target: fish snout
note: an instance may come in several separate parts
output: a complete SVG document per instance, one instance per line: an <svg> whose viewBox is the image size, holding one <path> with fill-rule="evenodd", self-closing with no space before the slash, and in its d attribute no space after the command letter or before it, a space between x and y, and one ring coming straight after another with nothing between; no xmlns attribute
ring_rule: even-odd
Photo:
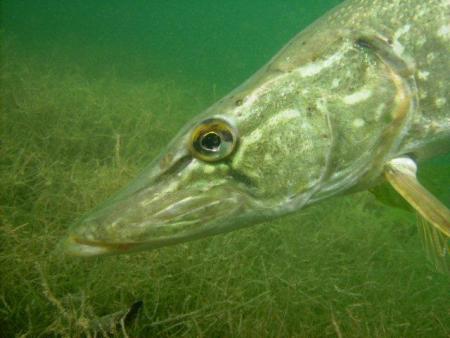
<svg viewBox="0 0 450 338"><path fill-rule="evenodd" d="M131 194L107 203L82 219L74 226L73 230L63 244L65 251L70 254L80 256L89 256L128 252L161 247L222 232L234 224L234 220L244 213L249 205L249 200L245 193L226 184L219 185L206 189L187 189L179 191L163 191L170 188L163 183L155 187L141 189Z"/></svg>

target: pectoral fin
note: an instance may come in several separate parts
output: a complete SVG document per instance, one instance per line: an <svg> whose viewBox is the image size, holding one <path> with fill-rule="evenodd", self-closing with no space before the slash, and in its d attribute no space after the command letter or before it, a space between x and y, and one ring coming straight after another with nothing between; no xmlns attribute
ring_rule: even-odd
<svg viewBox="0 0 450 338"><path fill-rule="evenodd" d="M450 237L450 212L448 208L435 197L424 187L418 182L416 175L417 168L415 163L411 158L404 157L394 159L388 162L385 167L385 177L398 193L423 217L438 230L447 237Z"/></svg>
<svg viewBox="0 0 450 338"><path fill-rule="evenodd" d="M428 259L433 265L436 270L441 273L448 274L450 273L450 239L443 234L422 217L418 215L418 229L421 236L422 244L424 248L426 255Z"/></svg>
<svg viewBox="0 0 450 338"><path fill-rule="evenodd" d="M428 258L433 264L437 271L444 273L448 273L450 264L449 260L450 226L450 210L424 187L418 181L416 175L417 168L415 162L409 158L405 157L392 160L387 163L385 169L385 177L395 190L420 214L418 223L423 245L427 254Z"/></svg>

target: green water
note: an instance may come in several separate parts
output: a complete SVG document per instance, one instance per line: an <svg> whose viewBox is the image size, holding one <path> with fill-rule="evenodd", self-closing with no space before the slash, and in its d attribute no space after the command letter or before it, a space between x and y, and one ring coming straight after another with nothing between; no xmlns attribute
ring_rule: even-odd
<svg viewBox="0 0 450 338"><path fill-rule="evenodd" d="M450 281L448 276L436 273L425 258L416 229L416 217L412 214L383 206L367 193L332 200L269 224L263 224L241 231L159 250L124 256L83 259L61 256L54 249L72 221L125 184L158 153L184 123L247 78L273 56L292 36L340 1L231 1L214 3L205 1L5 1L1 3L0 210L0 336L91 336L105 334L106 329L96 325L99 318L125 309L137 300L143 300L144 306L133 327L126 329L130 337L170 336L215 337L348 337L448 337L450 333L449 305ZM448 157L430 169L430 181L448 182ZM448 189L438 186L448 198ZM119 327L116 336L124 335Z"/></svg>
<svg viewBox="0 0 450 338"><path fill-rule="evenodd" d="M187 2L170 0L162 2L154 1L112 1L87 4L83 1L3 1L2 21L7 33L15 34L24 48L45 58L55 58L66 57L94 76L100 71L110 71L112 64L121 77L132 80L145 80L156 76L183 77L187 80L198 79L229 89L243 81L264 63L297 32L340 1L262 1L254 2L228 1L218 4L203 1Z"/></svg>

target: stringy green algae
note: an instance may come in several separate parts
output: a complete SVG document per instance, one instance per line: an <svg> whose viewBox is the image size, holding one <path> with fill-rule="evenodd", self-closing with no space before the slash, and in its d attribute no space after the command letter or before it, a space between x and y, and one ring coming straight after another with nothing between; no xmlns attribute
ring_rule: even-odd
<svg viewBox="0 0 450 338"><path fill-rule="evenodd" d="M98 70L98 53L78 46L76 52L87 54L81 57L63 49L62 44L36 52L2 35L0 130L0 325L3 336L92 336L102 331L95 325L100 317L126 309L137 300L143 300L144 306L134 328L127 328L129 337L181 335L215 337L297 336L312 337L334 336L445 337L450 333L449 311L450 277L435 273L427 262L418 237L413 214L383 206L367 193L332 200L269 224L264 224L237 232L150 252L86 260L63 256L56 246L71 222L122 186L156 155L186 121L230 89L227 76L214 74L220 68L208 67L213 74L195 76L170 72L149 71L145 62L133 64L137 81L130 80L129 73L107 62ZM432 180L443 183L448 176L446 161L440 171L432 168ZM234 78L235 84L252 72L236 75L243 67L236 64ZM280 46L274 43L274 52L290 37L278 36ZM211 77L223 82L212 84Z"/></svg>
<svg viewBox="0 0 450 338"><path fill-rule="evenodd" d="M62 256L55 247L70 222L128 181L148 159L154 157L186 118L176 113L182 108L191 114L212 99L212 90L198 85L180 87L171 79L130 84L106 74L94 81L67 63L64 72L32 58L18 56L14 46L8 43L4 49L1 95L1 148L0 281L0 325L5 336L22 335L33 337L41 335L81 336L93 332L91 324L96 318L125 309L137 300L144 300L144 307L135 327L128 332L131 336L172 335L205 336L399 336L446 336L449 331L448 311L449 277L434 273L426 261L415 226L415 215L381 206L367 193L333 200L278 221L233 233L160 250L125 256L83 260ZM193 103L194 94L200 100Z"/></svg>

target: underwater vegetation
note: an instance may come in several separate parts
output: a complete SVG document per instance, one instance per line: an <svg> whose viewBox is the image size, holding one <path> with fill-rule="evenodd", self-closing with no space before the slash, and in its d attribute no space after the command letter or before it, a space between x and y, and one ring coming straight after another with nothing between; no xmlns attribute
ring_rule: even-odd
<svg viewBox="0 0 450 338"><path fill-rule="evenodd" d="M112 71L93 78L67 61L63 67L18 53L14 43L2 40L0 127L0 335L5 337L88 336L115 336L270 337L290 336L297 337L447 337L450 333L449 305L450 277L435 272L426 260L419 238L414 214L383 206L367 192L330 200L279 220L239 231L159 250L120 256L83 259L63 256L56 246L71 222L130 180L149 159L153 158L187 119L216 99L213 89L200 82L191 81L188 86L174 78L153 78L140 82L125 81ZM109 327L108 317L141 301L143 306L132 325ZM448 175L445 170L433 176Z"/></svg>

